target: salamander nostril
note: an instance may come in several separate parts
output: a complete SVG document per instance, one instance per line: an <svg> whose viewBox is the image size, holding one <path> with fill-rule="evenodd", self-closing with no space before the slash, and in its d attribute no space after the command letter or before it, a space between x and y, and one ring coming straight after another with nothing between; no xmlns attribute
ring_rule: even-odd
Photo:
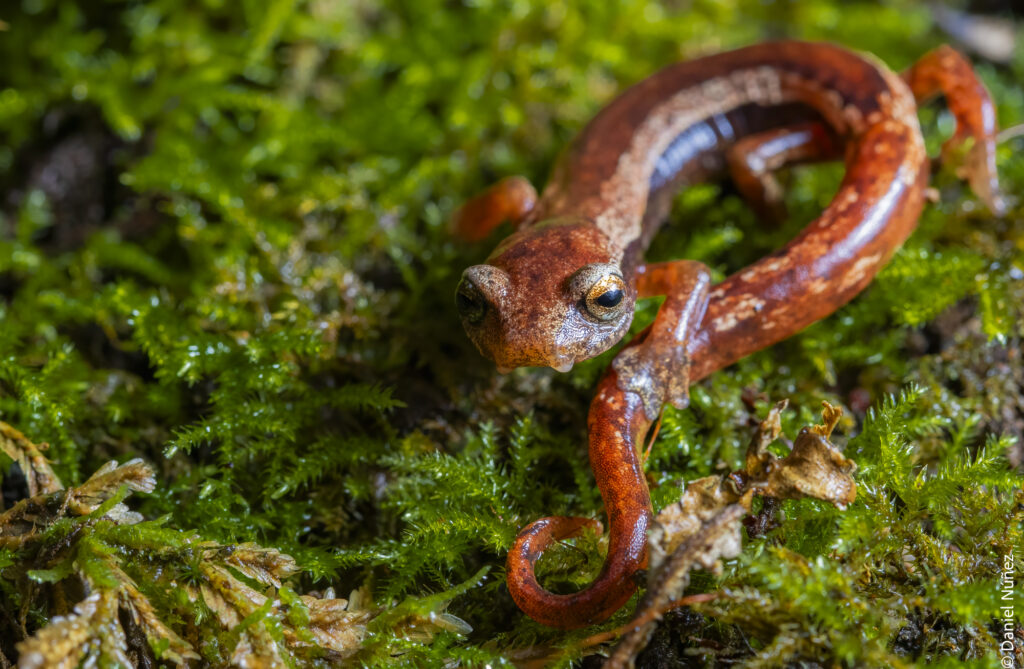
<svg viewBox="0 0 1024 669"><path fill-rule="evenodd" d="M464 320L471 324L479 324L483 319L486 314L488 307L487 301L472 282L464 278L460 283L456 293L456 305L458 313Z"/></svg>

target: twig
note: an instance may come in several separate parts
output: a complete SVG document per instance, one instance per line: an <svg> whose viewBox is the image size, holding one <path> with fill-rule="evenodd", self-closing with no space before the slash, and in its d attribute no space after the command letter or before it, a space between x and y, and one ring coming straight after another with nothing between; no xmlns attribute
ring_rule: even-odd
<svg viewBox="0 0 1024 669"><path fill-rule="evenodd" d="M646 644L654 630L655 623L662 615L674 592L680 592L685 586L690 571L701 555L705 555L724 533L734 529L734 524L748 512L742 504L731 504L720 512L697 532L681 544L661 569L656 582L649 589L642 602L636 620L644 620L622 638L604 665L604 669L625 669L631 666L636 655Z"/></svg>
<svg viewBox="0 0 1024 669"><path fill-rule="evenodd" d="M664 414L664 409L659 413L658 418L643 454L643 463L645 466L648 459L654 443L660 431Z"/></svg>
<svg viewBox="0 0 1024 669"><path fill-rule="evenodd" d="M1004 129L996 135L996 141L998 145L1016 137L1024 136L1024 124L1019 124Z"/></svg>
<svg viewBox="0 0 1024 669"><path fill-rule="evenodd" d="M628 623L617 628L590 636L580 643L579 648L586 648L598 645L614 638L624 636L639 627L655 621L669 611L683 606L715 600L720 597L720 593L701 593L673 600L662 607L649 609L643 612Z"/></svg>

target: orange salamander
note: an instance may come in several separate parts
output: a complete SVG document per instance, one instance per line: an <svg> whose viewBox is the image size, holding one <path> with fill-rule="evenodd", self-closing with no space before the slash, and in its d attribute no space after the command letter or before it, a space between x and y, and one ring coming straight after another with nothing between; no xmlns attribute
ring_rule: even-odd
<svg viewBox="0 0 1024 669"><path fill-rule="evenodd" d="M930 52L900 76L875 59L830 44L786 41L756 45L670 66L628 89L599 113L562 155L540 197L523 177L508 177L463 206L454 219L455 230L465 238L480 240L506 219L517 227L483 263L465 270L455 298L468 337L503 371L520 366L548 366L563 371L614 346L629 329L637 297L666 296L654 322L620 351L598 386L588 419L591 464L607 510L610 537L605 567L590 587L570 595L548 593L534 577L534 564L548 545L598 523L588 518L545 517L522 530L508 555L508 586L518 606L532 618L553 627L570 628L601 622L623 605L637 588L632 575L646 565L646 531L653 512L637 447L666 403L685 408L690 384L833 313L862 290L913 230L923 207L930 167L916 113L918 103L942 93L957 123L942 154L970 139L964 167L971 187L994 213L1002 210L995 165L995 112L989 95L964 58L948 46ZM706 266L689 259L645 265L643 255L666 216L674 193L687 184L729 176L754 209L766 217L781 216L780 188L772 172L792 163L844 159L846 172L836 196L822 214L787 245L713 286Z"/></svg>

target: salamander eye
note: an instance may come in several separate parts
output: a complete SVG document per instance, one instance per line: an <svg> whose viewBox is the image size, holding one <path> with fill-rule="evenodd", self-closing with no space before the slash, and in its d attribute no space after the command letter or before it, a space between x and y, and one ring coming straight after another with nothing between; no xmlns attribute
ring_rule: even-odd
<svg viewBox="0 0 1024 669"><path fill-rule="evenodd" d="M586 293L584 302L587 310L593 317L599 320L611 320L620 314L626 287L624 280L616 274L606 274L596 281Z"/></svg>

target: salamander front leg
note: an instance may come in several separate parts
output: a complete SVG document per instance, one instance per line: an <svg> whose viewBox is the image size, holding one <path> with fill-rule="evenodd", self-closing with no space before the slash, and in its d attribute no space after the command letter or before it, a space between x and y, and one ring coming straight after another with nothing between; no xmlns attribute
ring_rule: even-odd
<svg viewBox="0 0 1024 669"><path fill-rule="evenodd" d="M687 353L687 344L700 326L708 301L710 274L704 263L688 260L681 260L642 266L637 272L638 297L667 295L643 344L624 349L615 359L612 364L617 374L619 387L624 391L636 393L642 400L646 415L651 421L656 418L666 400L678 408L685 408L688 404L689 371L690 363Z"/></svg>
<svg viewBox="0 0 1024 669"><path fill-rule="evenodd" d="M926 54L902 75L920 104L941 93L945 98L950 111L956 119L956 132L942 147L942 162L950 162L955 150L969 138L974 142L967 153L965 166L967 179L972 189L994 214L1001 215L1005 209L1005 204L1000 194L995 159L996 135L998 130L995 109L988 91L977 77L970 64L962 55L948 45L944 45Z"/></svg>
<svg viewBox="0 0 1024 669"><path fill-rule="evenodd" d="M785 166L797 163L819 162L841 158L841 147L829 129L823 123L807 122L752 135L739 140L726 151L727 162L733 182L745 200L760 217L771 223L779 223L786 218L786 210L783 201L783 191L774 173Z"/></svg>
<svg viewBox="0 0 1024 669"><path fill-rule="evenodd" d="M533 210L537 200L537 192L526 178L519 176L512 176L501 180L464 204L456 212L452 220L452 230L454 234L463 239L471 242L483 240L498 226L506 220L517 226L526 220Z"/></svg>

